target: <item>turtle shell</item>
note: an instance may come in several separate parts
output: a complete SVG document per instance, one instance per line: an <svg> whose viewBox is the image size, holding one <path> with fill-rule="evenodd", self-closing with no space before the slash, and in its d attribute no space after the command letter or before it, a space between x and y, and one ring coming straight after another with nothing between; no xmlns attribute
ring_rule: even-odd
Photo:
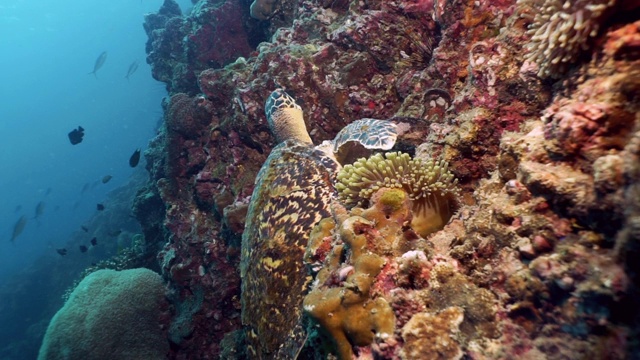
<svg viewBox="0 0 640 360"><path fill-rule="evenodd" d="M303 257L311 231L321 219L330 216L330 205L336 194L333 185L335 175L339 167L335 160L324 152L304 143L293 140L286 140L274 148L258 174L246 220L242 241L241 265L242 289L242 323L249 328L247 339L250 358L263 359L275 358L282 359L290 358L280 349L295 336L295 328L299 330L302 313L301 304L312 279L304 265Z"/></svg>

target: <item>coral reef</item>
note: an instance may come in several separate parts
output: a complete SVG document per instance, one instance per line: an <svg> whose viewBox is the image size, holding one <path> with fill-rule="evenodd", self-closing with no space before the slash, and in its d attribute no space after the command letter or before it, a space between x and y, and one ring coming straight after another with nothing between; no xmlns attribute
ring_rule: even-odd
<svg viewBox="0 0 640 360"><path fill-rule="evenodd" d="M598 35L601 24L605 22L605 16L616 3L616 0L602 0L598 1L578 0L570 0L566 1L556 0L541 1L537 0L519 0L518 2L523 16L532 22L531 29L526 33L531 36L531 41L527 46L529 53L525 59L539 65L538 76L544 77L551 76L558 77L577 59L581 52L588 49L588 42Z"/></svg>
<svg viewBox="0 0 640 360"><path fill-rule="evenodd" d="M89 359L122 358L149 359L165 359L169 346L167 339L160 326L162 313L166 307L163 282L159 275L147 269L133 269L118 272L111 270L102 270L94 272L81 281L65 304L52 318L37 359L48 360L76 358Z"/></svg>
<svg viewBox="0 0 640 360"><path fill-rule="evenodd" d="M415 353L432 354L434 358L451 359L460 358L463 354L461 344L475 337L495 337L495 296L489 291L479 288L459 272L455 261L435 252L425 239L420 237L407 225L412 216L412 201L404 190L393 188L382 188L373 195L369 209L355 208L350 213L336 208L333 222L337 228L331 236L332 226L325 221L314 232L305 257L309 267L318 271L314 288L304 300L304 309L330 335L340 359L352 359L354 354L361 356L372 352L375 357L389 358L398 357L412 359ZM421 319L433 319L431 323L422 324ZM442 341L425 341L425 336Z"/></svg>
<svg viewBox="0 0 640 360"><path fill-rule="evenodd" d="M464 316L464 310L459 307L450 307L436 314L424 313L415 314L405 325L402 330L402 337L405 344L400 353L400 359L416 359L420 358L437 359L460 359L463 355L461 348L455 339L455 335L459 330L458 328Z"/></svg>
<svg viewBox="0 0 640 360"><path fill-rule="evenodd" d="M363 218L353 217L345 220L340 226L341 244L334 247L328 255L329 263L318 275L316 280L318 285L304 298L304 310L324 328L331 336L336 345L339 359L352 359L351 345L366 346L372 343L375 338L387 338L394 332L395 320L391 307L383 297L372 297L372 286L375 279L380 273L385 262L383 258L372 252L366 251L368 241L365 235L360 232L363 227L373 227L373 223ZM347 255L350 259L347 264L341 264L340 259ZM349 255L344 254L349 249Z"/></svg>
<svg viewBox="0 0 640 360"><path fill-rule="evenodd" d="M206 16L228 2L200 1L191 15L179 16L168 1L159 13L147 16L148 52L156 78L166 83L173 97L165 103L165 124L147 154L152 179L142 195L158 209L144 219L150 235L163 236L166 243L159 255L163 275L169 284L173 318L188 316L186 336L174 336L169 358L245 358L240 319L239 251L244 212L252 194L255 176L276 143L262 110L267 97L275 88L285 88L308 112L304 122L315 145L332 138L347 124L362 118L391 119L399 128L396 149L420 160L439 159L459 182L458 210L434 232L421 237L410 223L415 214L404 192L384 190L367 204L347 210L336 205L331 217L312 230L305 260L315 284L304 305L313 321L301 358L322 358L329 353L360 358L409 358L416 352L451 358L599 358L622 359L638 354L638 287L639 221L638 192L640 145L639 53L640 23L632 18L638 2L596 2L593 7L580 0L549 4L537 17L527 10L530 0L428 1L402 0L357 2L335 1L281 1L267 20L250 19L249 2L240 2L225 14L244 26L237 44L249 44L253 51L230 51L220 59L214 50ZM363 249L344 236L355 226L367 242ZM378 336L359 327L354 322L375 328ZM203 293L200 307L189 306ZM235 46L233 39L215 46ZM375 312L355 312L357 305Z"/></svg>
<svg viewBox="0 0 640 360"><path fill-rule="evenodd" d="M242 20L247 18L248 10L246 4L240 0L214 1L198 1L187 16L182 16L180 8L174 0L165 0L158 13L149 14L145 16L144 28L149 38L146 45L147 61L151 66L153 78L167 83L167 89L171 92L185 92L193 95L198 93L196 78L199 71L210 68L219 68L232 62L239 56L248 56L252 50L252 42L250 38L255 31L245 26Z"/></svg>
<svg viewBox="0 0 640 360"><path fill-rule="evenodd" d="M370 198L373 193L382 187L404 189L412 201L412 209L413 217L411 225L416 232L424 237L443 228L450 218L456 207L458 192L456 188L457 181L448 170L447 162L429 160L423 163L420 159L413 159L407 154L395 152L391 152L384 155L377 154L369 158L361 158L353 164L348 164L338 173L336 187L344 204L348 206L356 204L361 205Z"/></svg>

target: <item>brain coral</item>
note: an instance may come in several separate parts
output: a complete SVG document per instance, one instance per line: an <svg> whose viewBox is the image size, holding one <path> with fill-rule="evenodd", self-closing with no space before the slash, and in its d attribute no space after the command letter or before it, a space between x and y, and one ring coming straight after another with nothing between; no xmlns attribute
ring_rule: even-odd
<svg viewBox="0 0 640 360"><path fill-rule="evenodd" d="M412 159L408 154L397 152L383 154L376 154L368 158L361 158L351 165L346 165L337 175L338 182L336 186L342 200L347 206L364 206L375 192L382 188L399 188L404 190L409 196L413 203L412 209L413 215L412 228L423 237L440 229L448 222L457 204L458 191L456 187L457 181L449 170L447 162L430 160L425 162L418 159Z"/></svg>
<svg viewBox="0 0 640 360"><path fill-rule="evenodd" d="M160 309L164 296L164 288L162 279L159 275L148 269L134 269L125 271L99 270L89 275L79 283L64 306L56 313L48 327L37 360L66 360L70 359L99 360L107 359L154 360L166 359L166 354L169 349L169 345L159 326Z"/></svg>
<svg viewBox="0 0 640 360"><path fill-rule="evenodd" d="M603 21L604 16L609 9L615 5L616 0L517 0L518 5L522 11L522 16L533 21L527 34L532 36L531 41L528 45L529 52L526 59L539 65L538 77L557 77L564 72L570 63L574 62L582 50L587 50L589 39L596 36Z"/></svg>

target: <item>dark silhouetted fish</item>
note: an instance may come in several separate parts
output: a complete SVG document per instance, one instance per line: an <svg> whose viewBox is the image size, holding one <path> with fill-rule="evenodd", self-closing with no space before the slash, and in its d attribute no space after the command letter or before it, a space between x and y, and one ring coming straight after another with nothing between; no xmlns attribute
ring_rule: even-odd
<svg viewBox="0 0 640 360"><path fill-rule="evenodd" d="M21 205L17 205L14 211L15 212L19 212L22 208L22 206Z"/></svg>
<svg viewBox="0 0 640 360"><path fill-rule="evenodd" d="M85 226L81 226L81 228L84 232L88 232L90 230Z"/></svg>
<svg viewBox="0 0 640 360"><path fill-rule="evenodd" d="M140 158L140 149L137 149L131 156L129 160L129 165L134 168L138 165Z"/></svg>
<svg viewBox="0 0 640 360"><path fill-rule="evenodd" d="M129 78L138 68L138 63L137 61L133 61L135 62L131 63L128 69L127 74L125 77L128 81L129 79Z"/></svg>
<svg viewBox="0 0 640 360"><path fill-rule="evenodd" d="M82 253L86 253L88 249L87 246L83 245L81 245L80 244L79 249Z"/></svg>
<svg viewBox="0 0 640 360"><path fill-rule="evenodd" d="M107 175L103 177L101 181L102 181L103 184L105 184L109 182L112 178L112 176L111 175Z"/></svg>
<svg viewBox="0 0 640 360"><path fill-rule="evenodd" d="M107 51L103 51L96 60L95 62L93 71L87 74L94 74L94 75L97 79L97 75L96 73L103 65L106 60L107 56Z"/></svg>
<svg viewBox="0 0 640 360"><path fill-rule="evenodd" d="M51 193L52 189L50 186L45 192L45 196L49 195Z"/></svg>
<svg viewBox="0 0 640 360"><path fill-rule="evenodd" d="M86 183L83 187L81 191L81 194L85 193L90 187L91 184L90 183Z"/></svg>
<svg viewBox="0 0 640 360"><path fill-rule="evenodd" d="M65 248L59 248L61 249L56 249L56 252L62 256L68 255L67 254L67 249Z"/></svg>
<svg viewBox="0 0 640 360"><path fill-rule="evenodd" d="M98 238L94 237L90 240L90 242L92 246L96 246L97 244L97 239Z"/></svg>
<svg viewBox="0 0 640 360"><path fill-rule="evenodd" d="M38 220L41 215L43 214L45 206L45 202L41 201L37 204L35 211L35 216L32 218Z"/></svg>
<svg viewBox="0 0 640 360"><path fill-rule="evenodd" d="M15 239L22 233L25 227L28 220L27 215L22 215L15 224L14 227L11 239L10 241L14 244Z"/></svg>
<svg viewBox="0 0 640 360"><path fill-rule="evenodd" d="M103 204L97 204L97 210L100 211L104 210L105 208Z"/></svg>
<svg viewBox="0 0 640 360"><path fill-rule="evenodd" d="M84 133L84 129L80 126L78 126L78 128L73 130L67 134L72 145L75 145L81 143L83 139Z"/></svg>

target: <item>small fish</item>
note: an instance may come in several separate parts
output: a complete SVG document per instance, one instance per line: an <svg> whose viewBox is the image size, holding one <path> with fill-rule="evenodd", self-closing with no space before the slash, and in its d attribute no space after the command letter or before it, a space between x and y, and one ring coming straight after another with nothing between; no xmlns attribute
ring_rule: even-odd
<svg viewBox="0 0 640 360"><path fill-rule="evenodd" d="M52 189L50 186L49 189L48 187L45 193L45 196L49 195L51 193Z"/></svg>
<svg viewBox="0 0 640 360"><path fill-rule="evenodd" d="M56 251L59 255L63 256L67 255L67 249L65 248L59 248L61 249L56 249Z"/></svg>
<svg viewBox="0 0 640 360"><path fill-rule="evenodd" d="M112 176L111 175L107 175L103 177L101 181L102 181L103 184L105 184L109 182L112 178Z"/></svg>
<svg viewBox="0 0 640 360"><path fill-rule="evenodd" d="M83 130L82 126L78 126L78 128L73 130L67 134L72 145L80 144L83 140L84 132L84 128Z"/></svg>
<svg viewBox="0 0 640 360"><path fill-rule="evenodd" d="M22 206L21 205L17 205L14 211L15 212L17 213L18 212L22 209Z"/></svg>
<svg viewBox="0 0 640 360"><path fill-rule="evenodd" d="M125 77L128 81L129 79L129 78L138 68L138 63L137 61L133 61L135 62L131 63L128 69L127 74Z"/></svg>
<svg viewBox="0 0 640 360"><path fill-rule="evenodd" d="M90 230L85 226L81 226L81 228L84 232L88 232Z"/></svg>
<svg viewBox="0 0 640 360"><path fill-rule="evenodd" d="M15 224L14 227L11 239L10 241L14 244L15 239L22 233L25 227L28 220L27 216L23 214Z"/></svg>
<svg viewBox="0 0 640 360"><path fill-rule="evenodd" d="M140 158L140 151L142 151L138 148L131 156L129 160L129 163L130 167L134 168L138 165Z"/></svg>
<svg viewBox="0 0 640 360"><path fill-rule="evenodd" d="M80 244L79 249L82 253L86 253L88 249L87 246L83 245L81 245Z"/></svg>
<svg viewBox="0 0 640 360"><path fill-rule="evenodd" d="M97 244L97 239L98 238L94 237L90 240L90 242L92 246L96 246Z"/></svg>
<svg viewBox="0 0 640 360"><path fill-rule="evenodd" d="M97 204L97 210L100 211L104 210L105 208L106 207L102 204Z"/></svg>
<svg viewBox="0 0 640 360"><path fill-rule="evenodd" d="M95 62L93 71L87 74L94 74L94 75L97 79L97 75L96 73L103 65L106 60L107 56L107 51L103 51L96 60Z"/></svg>
<svg viewBox="0 0 640 360"><path fill-rule="evenodd" d="M81 194L85 193L90 187L91 184L90 183L86 183L83 187L81 191Z"/></svg>
<svg viewBox="0 0 640 360"><path fill-rule="evenodd" d="M38 220L41 215L43 214L45 206L45 202L41 201L37 204L35 211L35 216L32 218Z"/></svg>

